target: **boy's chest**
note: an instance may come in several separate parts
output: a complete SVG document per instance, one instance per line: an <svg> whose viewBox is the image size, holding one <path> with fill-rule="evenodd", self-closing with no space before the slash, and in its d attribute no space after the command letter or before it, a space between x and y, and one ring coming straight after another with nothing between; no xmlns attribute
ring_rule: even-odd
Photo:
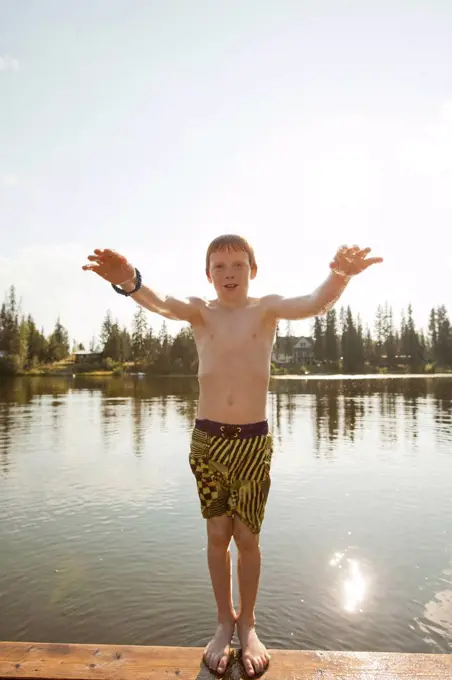
<svg viewBox="0 0 452 680"><path fill-rule="evenodd" d="M272 340L274 334L274 330L264 323L261 313L257 310L250 310L239 310L229 313L218 312L214 311L206 317L204 326L202 330L202 338L204 346L208 346L228 349L239 348L243 348L250 344L267 343Z"/></svg>

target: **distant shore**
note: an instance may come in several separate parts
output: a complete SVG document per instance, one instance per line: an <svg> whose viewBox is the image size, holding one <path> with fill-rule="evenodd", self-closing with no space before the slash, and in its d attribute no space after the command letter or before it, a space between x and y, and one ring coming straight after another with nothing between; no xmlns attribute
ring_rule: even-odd
<svg viewBox="0 0 452 680"><path fill-rule="evenodd" d="M298 374L271 374L270 378L276 380L291 380L296 381L319 380L358 380L375 379L382 380L398 378L452 378L452 371L448 372L428 373L375 373L353 374L320 373ZM110 370L77 371L65 369L63 370L48 368L46 369L37 369L21 372L11 377L64 377L68 378L85 377L112 377L116 378L125 377L174 378L197 378L197 374L167 374L147 373L139 370L135 371L124 371L120 373Z"/></svg>

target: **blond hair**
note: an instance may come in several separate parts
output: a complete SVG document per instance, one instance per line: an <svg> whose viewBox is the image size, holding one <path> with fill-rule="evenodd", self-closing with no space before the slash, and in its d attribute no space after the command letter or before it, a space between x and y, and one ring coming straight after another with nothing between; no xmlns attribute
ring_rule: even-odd
<svg viewBox="0 0 452 680"><path fill-rule="evenodd" d="M210 257L212 253L224 251L243 251L247 253L249 258L249 263L252 270L257 268L257 265L253 248L244 237L236 234L225 234L219 236L212 241L208 247L206 255L206 273L209 273L210 267Z"/></svg>

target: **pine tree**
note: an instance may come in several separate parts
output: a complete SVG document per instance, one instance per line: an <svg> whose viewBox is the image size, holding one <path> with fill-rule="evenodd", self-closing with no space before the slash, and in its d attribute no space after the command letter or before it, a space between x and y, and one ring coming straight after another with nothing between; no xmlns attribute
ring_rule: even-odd
<svg viewBox="0 0 452 680"><path fill-rule="evenodd" d="M314 326L313 330L314 342L313 351L315 360L318 362L323 362L325 359L325 348L324 325L324 320L322 317L316 316L314 320Z"/></svg>
<svg viewBox="0 0 452 680"><path fill-rule="evenodd" d="M438 361L438 333L436 311L433 307L430 312L428 325L429 337L429 355L430 360Z"/></svg>
<svg viewBox="0 0 452 680"><path fill-rule="evenodd" d="M132 340L129 332L125 326L120 333L120 341L121 353L122 361L130 361L132 358ZM146 337L145 339L145 345L146 343Z"/></svg>
<svg viewBox="0 0 452 680"><path fill-rule="evenodd" d="M452 337L451 326L445 305L437 306L436 312L437 328L437 337L435 358L436 358L439 365L443 367L449 367L452 363Z"/></svg>
<svg viewBox="0 0 452 680"><path fill-rule="evenodd" d="M104 320L102 324L100 336L100 341L104 352L105 351L105 347L109 341L112 330L113 323L110 310L107 310Z"/></svg>
<svg viewBox="0 0 452 680"><path fill-rule="evenodd" d="M365 364L364 348L363 327L361 318L359 313L357 317L356 330L356 342L355 365L355 371L361 374L364 372Z"/></svg>
<svg viewBox="0 0 452 680"><path fill-rule="evenodd" d="M3 303L0 312L0 348L6 355L19 357L21 349L19 322L19 310L16 298L15 286L11 286L5 303Z"/></svg>
<svg viewBox="0 0 452 680"><path fill-rule="evenodd" d="M371 331L367 325L365 335L363 342L364 346L364 362L371 365L375 364L375 349L374 342L371 335Z"/></svg>
<svg viewBox="0 0 452 680"><path fill-rule="evenodd" d="M69 336L67 330L62 325L59 317L56 322L55 327L48 340L47 356L47 360L51 362L59 361L65 358L69 355Z"/></svg>
<svg viewBox="0 0 452 680"><path fill-rule="evenodd" d="M20 369L22 370L28 363L28 349L29 331L28 324L24 317L22 317L19 327L19 354L18 352Z"/></svg>
<svg viewBox="0 0 452 680"><path fill-rule="evenodd" d="M155 370L160 373L165 374L170 372L170 355L171 343L167 328L166 322L164 321L159 332L157 350L157 356L153 366Z"/></svg>
<svg viewBox="0 0 452 680"><path fill-rule="evenodd" d="M362 336L362 326L359 320L356 326L350 307L348 305L343 321L341 346L342 344L343 370L344 373L361 373L364 368L364 350Z"/></svg>
<svg viewBox="0 0 452 680"><path fill-rule="evenodd" d="M328 362L331 369L336 370L338 369L339 351L339 342L337 333L336 310L333 308L328 311L326 316L325 339L325 358Z"/></svg>
<svg viewBox="0 0 452 680"><path fill-rule="evenodd" d="M197 359L197 353L193 333L191 328L183 328L175 338L170 350L170 360L172 369L176 372L187 374L191 374L196 371L198 362Z"/></svg>
<svg viewBox="0 0 452 680"><path fill-rule="evenodd" d="M132 355L134 361L143 361L146 357L146 341L148 330L148 325L144 308L139 306L133 318L133 329L131 345Z"/></svg>
<svg viewBox="0 0 452 680"><path fill-rule="evenodd" d="M110 331L106 341L103 348L103 357L113 359L111 360L118 362L123 360L123 356L121 338L121 333L117 322L111 322L111 326L106 326ZM104 337L106 337L106 331Z"/></svg>
<svg viewBox="0 0 452 680"><path fill-rule="evenodd" d="M375 345L375 358L378 363L380 361L384 350L385 332L384 311L383 307L380 303L377 307L375 322L375 336L376 340Z"/></svg>
<svg viewBox="0 0 452 680"><path fill-rule="evenodd" d="M293 336L293 332L291 320L287 320L286 325L286 345L285 354L292 358L293 348L296 343L296 339Z"/></svg>
<svg viewBox="0 0 452 680"><path fill-rule="evenodd" d="M411 372L420 369L424 359L423 352L413 318L413 312L411 303L408 305L406 321L403 322L401 337L403 349L403 353L408 357L409 364Z"/></svg>
<svg viewBox="0 0 452 680"><path fill-rule="evenodd" d="M44 360L46 353L46 343L45 339L39 331L31 315L28 315L27 319L28 331L27 363L27 367L34 367Z"/></svg>
<svg viewBox="0 0 452 680"><path fill-rule="evenodd" d="M392 306L391 308L386 301L381 318L381 327L383 347L384 354L386 355L386 365L390 368L394 367L397 350L394 328Z"/></svg>

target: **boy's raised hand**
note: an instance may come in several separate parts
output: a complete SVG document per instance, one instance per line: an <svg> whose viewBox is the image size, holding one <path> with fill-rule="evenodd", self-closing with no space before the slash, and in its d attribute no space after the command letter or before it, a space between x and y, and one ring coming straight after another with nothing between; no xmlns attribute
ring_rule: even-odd
<svg viewBox="0 0 452 680"><path fill-rule="evenodd" d="M330 267L333 271L337 271L347 276L353 276L364 271L370 266L374 264L383 262L383 258L377 257L367 258L367 256L371 250L370 248L361 249L356 245L352 247L343 246L339 248L334 258L330 263Z"/></svg>
<svg viewBox="0 0 452 680"><path fill-rule="evenodd" d="M128 262L126 258L115 251L110 249L94 249L94 255L89 255L87 259L94 264L85 265L81 268L86 271L93 271L107 281L113 284L118 285L124 282L133 280L135 273L135 268Z"/></svg>

